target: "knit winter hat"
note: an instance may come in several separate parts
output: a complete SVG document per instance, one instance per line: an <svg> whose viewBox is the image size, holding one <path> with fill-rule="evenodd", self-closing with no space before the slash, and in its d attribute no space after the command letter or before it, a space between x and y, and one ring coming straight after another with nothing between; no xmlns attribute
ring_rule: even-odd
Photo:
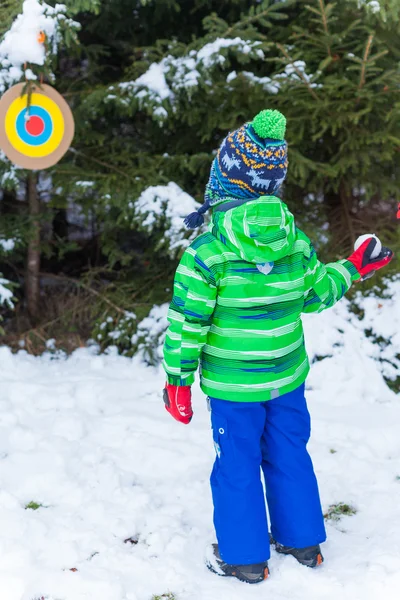
<svg viewBox="0 0 400 600"><path fill-rule="evenodd" d="M190 214L184 221L187 227L193 229L199 227L204 221L203 214L211 207L224 203L218 210L226 210L262 196L274 194L286 178L288 164L287 155L287 145L285 140L286 120L283 114L276 110L263 110L249 123L245 124L237 130L231 133L224 139L212 164L210 176L205 193L205 201L198 211Z"/></svg>

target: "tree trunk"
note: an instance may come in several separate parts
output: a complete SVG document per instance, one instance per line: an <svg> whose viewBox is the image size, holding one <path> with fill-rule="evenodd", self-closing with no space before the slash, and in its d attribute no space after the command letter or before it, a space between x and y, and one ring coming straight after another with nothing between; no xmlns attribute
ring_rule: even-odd
<svg viewBox="0 0 400 600"><path fill-rule="evenodd" d="M58 238L64 241L68 241L68 226L67 213L66 209L62 208L57 210L57 211L54 215L52 226L53 234L53 240Z"/></svg>
<svg viewBox="0 0 400 600"><path fill-rule="evenodd" d="M351 245L351 249L353 248L356 240L356 236L355 234L352 216L350 212L349 199L345 183L342 181L340 185L340 190L339 190L341 202L342 204L345 221L348 231L350 239Z"/></svg>
<svg viewBox="0 0 400 600"><path fill-rule="evenodd" d="M31 221L31 234L28 248L27 261L26 284L25 288L28 311L33 320L37 318L39 314L40 288L40 281L39 277L40 269L40 221L39 217L40 213L40 201L37 190L37 176L33 173L29 173L27 183L27 198L29 210L29 214Z"/></svg>
<svg viewBox="0 0 400 600"><path fill-rule="evenodd" d="M324 193L324 203L326 208L328 221L329 222L331 237L331 249L334 254L342 255L352 250L356 239L354 218L351 211L351 205L353 201L352 196L348 194L345 182L340 182L338 192L332 191Z"/></svg>

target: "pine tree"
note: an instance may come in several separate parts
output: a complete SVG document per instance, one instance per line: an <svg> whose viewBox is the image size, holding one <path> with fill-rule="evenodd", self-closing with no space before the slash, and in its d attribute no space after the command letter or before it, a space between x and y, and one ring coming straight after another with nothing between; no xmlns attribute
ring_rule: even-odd
<svg viewBox="0 0 400 600"><path fill-rule="evenodd" d="M291 185L307 190L324 203L332 232L331 243L339 253L343 248L350 249L357 236L373 224L379 214L383 215L383 225L394 230L395 208L399 193L399 107L396 99L400 75L396 64L399 47L393 45L393 26L387 21L388 11L376 10L376 3L371 3L373 9L356 2L338 2L334 4L325 4L324 0L316 0L305 7L286 44L277 44L280 53L275 61L292 74L282 83L279 95L280 106L288 117L291 161L288 194ZM311 78L303 70L304 63L307 67ZM386 211L382 203L388 204Z"/></svg>

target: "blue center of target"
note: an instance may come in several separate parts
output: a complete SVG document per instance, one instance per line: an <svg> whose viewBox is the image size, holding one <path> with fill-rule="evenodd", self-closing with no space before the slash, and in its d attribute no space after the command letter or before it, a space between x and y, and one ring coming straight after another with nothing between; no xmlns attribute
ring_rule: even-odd
<svg viewBox="0 0 400 600"><path fill-rule="evenodd" d="M31 106L30 109L26 108L21 111L17 117L16 126L17 133L21 140L27 144L34 146L39 146L47 142L53 133L53 125L52 120L48 112L39 106ZM27 127L27 123L30 116L35 116L40 118L44 124L43 132L38 135L33 135L28 132Z"/></svg>

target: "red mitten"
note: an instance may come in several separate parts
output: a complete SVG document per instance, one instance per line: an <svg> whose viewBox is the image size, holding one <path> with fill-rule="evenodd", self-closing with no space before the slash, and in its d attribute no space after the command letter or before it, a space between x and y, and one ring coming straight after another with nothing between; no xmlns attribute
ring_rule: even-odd
<svg viewBox="0 0 400 600"><path fill-rule="evenodd" d="M192 418L193 414L191 400L191 386L175 386L167 383L163 392L163 397L166 409L174 419L185 424L189 424Z"/></svg>
<svg viewBox="0 0 400 600"><path fill-rule="evenodd" d="M362 244L358 249L354 251L348 259L355 267L361 276L362 280L368 279L370 277L378 270L387 265L393 257L393 253L388 247L382 247L381 251L376 257L372 258L377 242L376 238L372 237L363 242Z"/></svg>

